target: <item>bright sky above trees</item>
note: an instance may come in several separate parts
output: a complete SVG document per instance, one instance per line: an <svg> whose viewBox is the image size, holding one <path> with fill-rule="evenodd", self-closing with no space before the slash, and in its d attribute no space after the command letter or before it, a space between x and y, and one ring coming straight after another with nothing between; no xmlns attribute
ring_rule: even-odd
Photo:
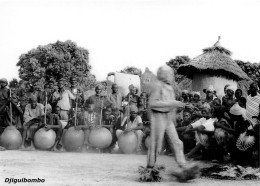
<svg viewBox="0 0 260 186"><path fill-rule="evenodd" d="M16 64L20 55L38 46L56 42L58 40L65 41L69 39L88 50L90 54L90 64L92 68L92 73L96 75L97 80L104 80L109 72L119 71L128 66L135 66L144 70L147 66L154 72L161 65L178 55L186 55L192 58L202 53L202 49L213 45L221 35L221 45L233 52L232 58L245 61L260 62L259 46L260 40L260 28L259 24L260 12L260 1L256 0L195 0L98 0L0 0L0 41L1 61L0 76L5 77L9 80L13 77L18 77L18 70Z"/></svg>

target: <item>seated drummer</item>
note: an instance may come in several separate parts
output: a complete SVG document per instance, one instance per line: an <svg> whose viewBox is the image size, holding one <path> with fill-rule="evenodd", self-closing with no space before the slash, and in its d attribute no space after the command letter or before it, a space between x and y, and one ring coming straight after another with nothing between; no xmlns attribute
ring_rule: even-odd
<svg viewBox="0 0 260 186"><path fill-rule="evenodd" d="M120 130L119 128L116 132L117 139L123 133L127 133L131 131L134 131L137 137L137 152L141 152L142 142L143 135L142 128L143 130L143 125L141 117L138 114L137 116L138 111L137 107L135 105L131 105L130 108L130 116L126 116L123 120L121 124L121 126L127 125L125 130Z"/></svg>
<svg viewBox="0 0 260 186"><path fill-rule="evenodd" d="M104 153L105 152L111 153L115 145L116 141L116 136L113 134L115 133L114 130L114 121L115 117L112 114L112 108L110 107L106 107L108 108L104 109L104 115L102 119L102 127L107 128L111 133L112 137L112 141L111 145L107 148L106 149L102 149Z"/></svg>
<svg viewBox="0 0 260 186"><path fill-rule="evenodd" d="M44 114L44 107L41 103L37 103L37 97L33 95L30 99L30 104L26 105L24 115L24 119L23 134L22 149L26 148L25 147L25 146L29 146L31 145L31 141L33 138L33 136L40 123L39 116L43 116ZM26 141L26 145L25 143Z"/></svg>
<svg viewBox="0 0 260 186"><path fill-rule="evenodd" d="M60 150L62 146L60 143L63 132L62 123L61 125L59 113L60 111L60 107L58 106L56 106L55 111L53 114L52 111L51 105L48 104L47 107L46 112L46 126L44 123L44 118L45 116L40 116L42 125L39 126L37 130L39 130L41 128L46 128L47 131L51 129L55 131L57 138L56 136L55 144L52 148L51 150L56 151ZM59 114L56 114L57 113Z"/></svg>
<svg viewBox="0 0 260 186"><path fill-rule="evenodd" d="M95 107L95 101L94 99L90 97L91 98L87 99L84 105L84 110L80 118L78 114L77 120L77 124L75 126L75 116L68 121L68 123L64 129L65 130L71 127L75 127L76 130L84 130L85 135L85 139L84 146L83 148L87 149L91 149L91 147L89 145L88 136L89 138L90 130L94 127L100 125L100 118L98 114L94 111Z"/></svg>

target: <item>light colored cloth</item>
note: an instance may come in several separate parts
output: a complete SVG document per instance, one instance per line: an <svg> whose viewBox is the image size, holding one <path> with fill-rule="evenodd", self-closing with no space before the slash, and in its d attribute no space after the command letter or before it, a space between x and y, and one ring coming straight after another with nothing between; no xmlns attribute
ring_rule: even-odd
<svg viewBox="0 0 260 186"><path fill-rule="evenodd" d="M132 121L128 118L130 117L125 117L122 122L121 126L123 126L126 122L126 127L127 129L131 129L137 127L139 123L142 123L142 120L140 116L139 115L133 120L135 121ZM127 121L128 119L128 123Z"/></svg>
<svg viewBox="0 0 260 186"><path fill-rule="evenodd" d="M31 120L40 116L44 115L44 105L43 105L39 103L37 103L37 105L35 109L33 109L31 108L31 104L27 104L25 108L24 117L24 123L26 123Z"/></svg>
<svg viewBox="0 0 260 186"><path fill-rule="evenodd" d="M228 85L226 89L227 90L233 90L231 91L235 92L237 88L235 85Z"/></svg>
<svg viewBox="0 0 260 186"><path fill-rule="evenodd" d="M254 127L257 122L257 119L252 119L252 116L258 116L259 114L259 110L260 98L260 94L255 95L257 96L251 97L251 96L250 94L247 98L246 107L246 119L250 121Z"/></svg>
<svg viewBox="0 0 260 186"><path fill-rule="evenodd" d="M207 120L204 118L202 118L200 119L195 122L191 124L193 128L196 128L202 125L203 126L204 126L206 131L214 131L215 127L214 126L214 122L218 120L215 118L210 118Z"/></svg>
<svg viewBox="0 0 260 186"><path fill-rule="evenodd" d="M215 130L214 123L215 122L217 121L217 118L209 118L209 119L205 121L202 125L204 126L206 131L214 131Z"/></svg>
<svg viewBox="0 0 260 186"><path fill-rule="evenodd" d="M246 120L246 109L243 108L239 106L238 102L236 102L230 109L230 113L234 115L238 115L236 116L242 115L244 119L245 118Z"/></svg>
<svg viewBox="0 0 260 186"><path fill-rule="evenodd" d="M200 126L205 122L206 122L206 118L201 118L190 125L194 128L196 128Z"/></svg>
<svg viewBox="0 0 260 186"><path fill-rule="evenodd" d="M53 94L53 100L56 100L60 98L60 99L57 104L57 106L58 106L63 110L68 110L66 111L70 110L71 106L71 104L70 99L74 100L75 98L75 96L69 91L71 90L64 90L62 93L56 92Z"/></svg>
<svg viewBox="0 0 260 186"><path fill-rule="evenodd" d="M197 121L191 124L193 128L196 128L200 126L204 126L206 131L214 131L215 127L214 126L214 122L218 120L215 118L210 118L207 120L204 118L202 118ZM195 131L195 136L196 144L200 144L206 147L208 147L209 143L208 142L208 136L207 134L203 134L197 131Z"/></svg>

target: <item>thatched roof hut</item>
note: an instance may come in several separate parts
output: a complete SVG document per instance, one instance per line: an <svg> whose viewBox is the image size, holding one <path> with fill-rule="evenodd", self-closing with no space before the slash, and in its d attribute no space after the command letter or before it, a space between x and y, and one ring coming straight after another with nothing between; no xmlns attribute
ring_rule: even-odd
<svg viewBox="0 0 260 186"><path fill-rule="evenodd" d="M178 70L178 73L185 75L193 80L192 85L192 89L195 91L201 91L205 88L208 88L209 85L213 85L219 95L224 95L223 89L226 84L235 84L237 87L237 82L241 80L250 80L246 73L231 59L231 52L227 49L221 46L220 41L220 36L219 40L211 47L203 49L203 54L202 54L195 58L188 64L181 65Z"/></svg>

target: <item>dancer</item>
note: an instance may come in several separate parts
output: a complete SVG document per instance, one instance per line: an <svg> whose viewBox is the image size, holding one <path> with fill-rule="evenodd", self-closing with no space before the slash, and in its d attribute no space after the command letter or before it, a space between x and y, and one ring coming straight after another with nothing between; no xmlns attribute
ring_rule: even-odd
<svg viewBox="0 0 260 186"><path fill-rule="evenodd" d="M174 92L172 86L174 82L174 73L172 69L168 66L163 66L158 69L157 74L158 81L153 88L149 100L149 107L151 110L151 143L148 152L147 168L140 167L139 171L141 175L140 181L160 181L160 175L157 174L162 168L155 166L156 160L160 152L162 147L162 143L165 132L168 138L168 142L172 149L174 149L175 157L177 163L182 170L180 173L174 173L174 176L180 181L184 182L195 178L199 170L198 166L194 164L190 164L186 162L183 151L183 143L179 138L175 128L174 122L176 122L176 109L181 108L185 106L185 104L176 100Z"/></svg>

